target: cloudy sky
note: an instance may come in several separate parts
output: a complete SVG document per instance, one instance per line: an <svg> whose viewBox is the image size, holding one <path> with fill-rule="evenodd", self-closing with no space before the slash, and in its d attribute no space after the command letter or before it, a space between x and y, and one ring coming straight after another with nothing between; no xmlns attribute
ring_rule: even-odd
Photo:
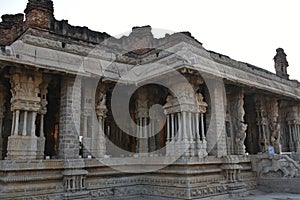
<svg viewBox="0 0 300 200"><path fill-rule="evenodd" d="M190 31L195 38L201 42L205 48L228 56L234 59L252 64L270 71L275 72L274 67L273 58L276 52L276 48L281 47L285 50L289 64L288 72L291 79L296 79L300 80L300 23L299 0L293 0L188 0L184 1L174 0L153 0L149 1L141 0L108 0L104 1L96 0L53 0L55 7L55 16L57 20L68 19L71 25L86 26L91 29L107 33L113 36L119 36L124 33L130 31L133 26L151 25L153 29L166 30L169 32ZM27 0L0 0L0 14L7 14L22 13L26 6Z"/></svg>

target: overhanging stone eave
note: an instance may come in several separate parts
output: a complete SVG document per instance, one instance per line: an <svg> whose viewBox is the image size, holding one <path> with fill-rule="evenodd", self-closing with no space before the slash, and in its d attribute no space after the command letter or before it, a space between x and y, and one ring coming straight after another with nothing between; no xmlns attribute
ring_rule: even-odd
<svg viewBox="0 0 300 200"><path fill-rule="evenodd" d="M300 99L300 89L298 81L290 80L284 80L272 73L258 67L252 68L248 65L242 62L234 60L230 58L225 56L227 63L218 62L213 56L212 53L203 48L198 48L195 46L182 41L171 47L169 51L179 50L179 55L188 59L185 60L187 64L186 65L199 71L200 72L217 77L224 78L232 81L237 82L248 85L255 88L264 90L288 97L291 97L296 99ZM234 63L231 66L230 62ZM252 81L256 79L259 81ZM198 67L195 65L199 65Z"/></svg>
<svg viewBox="0 0 300 200"><path fill-rule="evenodd" d="M90 58L74 54L53 49L48 49L44 47L37 46L25 43L19 39L18 41L14 42L11 46L7 47L9 52L8 54L0 54L0 58L3 62L10 63L15 65L19 64L22 65L31 66L37 68L43 68L52 71L84 76L91 77L100 77L104 76L102 69L104 65L112 61ZM106 70L109 77L114 78L118 74L115 72L110 70ZM94 62L96 59L97 63Z"/></svg>
<svg viewBox="0 0 300 200"><path fill-rule="evenodd" d="M245 77L251 77L256 75L233 68L232 69L235 73L227 73L223 70L219 70L218 71L219 67L225 67L223 66L219 66L218 69L213 70L212 68L208 69L203 66L199 67L189 64L185 64L179 63L177 66L173 64L173 67L166 70L160 70L151 74L138 79L136 82L138 84L149 81L149 80L154 79L160 78L163 76L167 76L176 70L184 69L185 68L198 71L200 75L209 78L219 78L228 80L233 83L242 84L246 86L256 88L259 90L265 91L279 95L281 95L295 99L300 100L300 89L281 83L275 82L264 77L256 76L257 81L253 81L253 79L249 78L242 78ZM236 73L240 73L243 77L236 76Z"/></svg>
<svg viewBox="0 0 300 200"><path fill-rule="evenodd" d="M191 66L199 70L201 75L201 71L207 74L213 75L213 76L217 77L241 84L247 85L247 86L267 91L273 93L300 100L300 88L290 85L285 84L281 82L277 82L274 80L266 78L267 77L258 76L255 74L248 72L226 65L218 63L215 63L216 68L211 68L208 66L202 65L197 67L192 65Z"/></svg>
<svg viewBox="0 0 300 200"><path fill-rule="evenodd" d="M7 66L25 66L31 68L47 70L49 72L66 74L77 75L85 77L91 77L91 74L89 73L79 72L77 71L65 70L61 68L56 68L52 66L49 65L37 64L27 61L23 61L16 58L3 56L0 55L0 65Z"/></svg>

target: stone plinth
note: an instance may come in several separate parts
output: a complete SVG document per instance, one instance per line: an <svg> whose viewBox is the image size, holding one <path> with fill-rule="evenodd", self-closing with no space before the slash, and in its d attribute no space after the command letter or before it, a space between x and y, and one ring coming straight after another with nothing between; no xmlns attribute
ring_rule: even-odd
<svg viewBox="0 0 300 200"><path fill-rule="evenodd" d="M37 142L37 159L43 159L44 157L45 141L45 137L38 137Z"/></svg>
<svg viewBox="0 0 300 200"><path fill-rule="evenodd" d="M83 157L85 158L89 155L91 155L91 151L92 147L91 148L92 142L92 138L82 138L83 152Z"/></svg>
<svg viewBox="0 0 300 200"><path fill-rule="evenodd" d="M36 159L37 157L37 148L38 138L35 136L10 136L8 139L8 145L7 149L8 153L7 154L7 158L11 160L21 160Z"/></svg>
<svg viewBox="0 0 300 200"><path fill-rule="evenodd" d="M104 135L101 139L99 138L98 138L94 140L93 141L94 144L92 149L90 149L90 151L93 157L98 158L103 158L106 153L106 143Z"/></svg>
<svg viewBox="0 0 300 200"><path fill-rule="evenodd" d="M199 157L204 157L208 155L207 150L207 142L205 141L202 142L197 144L198 154Z"/></svg>
<svg viewBox="0 0 300 200"><path fill-rule="evenodd" d="M300 141L296 141L295 144L295 150L296 152L300 152Z"/></svg>

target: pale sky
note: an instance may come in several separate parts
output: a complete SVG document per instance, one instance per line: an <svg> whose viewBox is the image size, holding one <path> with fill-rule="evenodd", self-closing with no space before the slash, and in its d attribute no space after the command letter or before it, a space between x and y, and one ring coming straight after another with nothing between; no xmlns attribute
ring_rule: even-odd
<svg viewBox="0 0 300 200"><path fill-rule="evenodd" d="M284 49L289 63L288 71L291 79L300 79L300 31L300 21L299 0L189 0L184 1L174 0L153 0L149 1L139 0L107 0L103 1L97 0L53 0L56 20L67 19L70 24L78 26L86 26L93 30L97 31L106 32L113 36L118 36L123 33L130 31L133 26L151 25L153 29L160 29L169 30L174 32L185 31L189 31L198 40L203 43L204 48L226 55L236 60L246 62L275 73L273 59L276 53L276 48L280 47ZM26 6L27 0L0 0L0 14L13 14L23 12Z"/></svg>

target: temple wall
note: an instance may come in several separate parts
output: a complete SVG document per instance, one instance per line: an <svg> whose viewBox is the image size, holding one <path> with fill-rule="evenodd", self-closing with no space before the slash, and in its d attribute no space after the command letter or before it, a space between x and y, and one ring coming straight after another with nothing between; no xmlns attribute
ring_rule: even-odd
<svg viewBox="0 0 300 200"><path fill-rule="evenodd" d="M2 176L4 189L0 196L21 199L25 192L30 190L30 196L73 199L79 198L116 199L121 197L132 198L146 197L153 198L160 198L195 199L217 195L227 197L246 194L248 190L256 187L256 173L251 170L250 157L245 155L244 142L254 154L261 150L260 142L262 138L258 131L258 125L265 125L265 132L268 142L272 145L272 123L276 122L283 123L284 116L288 115L285 124L292 117L298 116L298 107L290 107L288 103L276 103L277 99L269 97L245 95L244 88L226 85L226 96L219 84L215 82L208 87L212 93L208 93L203 85L194 86L193 90L196 96L197 102L196 107L184 107L182 112L186 112L185 119L183 114L179 119L182 127L186 128L185 132L181 129L177 138L172 136L172 114L176 113L176 102L170 95L166 98L164 108L169 116L169 128L163 129L165 137L160 138L159 142L179 141L180 146L182 141L189 143L190 147L176 162L156 172L139 175L117 171L101 163L110 158L109 162L119 167L123 165L133 169L139 165L135 163L136 156L131 155L121 156L111 154L103 137L108 128L100 129L107 123L106 118L107 108L106 96L110 92L97 88L95 92L91 88L92 82L83 79L67 76L56 82L60 88L59 111L59 137L58 156L64 160L44 160L37 157L26 164L25 161L13 160L1 161L1 172L7 175ZM142 123L144 123L143 117L149 117L145 111L156 101L147 96L157 90L151 87L135 96L134 116L142 116ZM57 98L53 91L55 86L48 86L45 74L36 74L41 78L39 86L41 108L48 104L42 100L48 95L52 98ZM161 155L145 157L149 163L163 163L166 156L171 155L175 149L167 149L165 155ZM83 155L84 159L79 159L79 135L83 136L83 141L90 138L91 142ZM148 153L155 147L151 147L151 139L148 138L141 151L141 141L136 141L136 152ZM128 143L118 133L111 129L109 134L115 142ZM189 93L184 93L180 84L179 84L174 86L180 98ZM244 131L239 125L248 123L247 140ZM92 117L98 122L99 127L90 126ZM37 122L37 137L41 136L41 125ZM163 102L167 92L159 94L161 98L158 102ZM203 121L208 120L204 127L201 123L201 114L203 114ZM30 79L27 72L23 75L30 84ZM184 99L183 105L188 104L190 99ZM47 110L39 111L39 115L46 114ZM202 135L201 127L208 132ZM249 146L253 141L257 142L253 147ZM217 138L211 131L218 132ZM226 122L230 123L229 130L226 126ZM204 149L206 139L208 147ZM152 101L145 104L145 99ZM95 100L96 107L91 106ZM297 115L292 115L293 111L296 111ZM218 111L227 115L222 116ZM91 154L93 158L86 158ZM208 151L211 156L206 156ZM20 120L24 120L24 114ZM18 131L24 131L21 127ZM153 144L158 145L157 140ZM263 112L262 116L257 114ZM13 170L19 169L17 173ZM82 145L87 145L84 141ZM282 146L286 147L286 142ZM17 192L13 188L18 188ZM19 124L23 127L24 123Z"/></svg>
<svg viewBox="0 0 300 200"><path fill-rule="evenodd" d="M25 10L25 22L23 14L1 16L0 29L0 83L0 199L190 199L208 198L215 196L222 198L242 198L250 190L261 186L270 185L277 190L281 179L295 192L297 188L287 182L298 183L300 174L299 164L287 156L279 153L290 151L293 159L299 161L300 143L300 125L299 82L288 80L286 55L282 49L277 49L275 60L276 75L251 65L233 60L226 56L205 50L200 43L187 32L168 34L163 38L154 38L150 26L134 27L129 35L116 39L105 33L92 31L85 27L76 27L69 24L67 20L57 21L54 17L53 1L49 0L30 0ZM128 87L140 86L148 80L162 82L168 86L150 84L139 88L130 98L129 105L125 105L124 97L129 93ZM112 99L114 88L119 82L121 86L120 95L115 103ZM159 112L153 114L150 108L157 103L161 105ZM113 113L114 108L121 117L117 122ZM274 146L275 155L269 155L269 146ZM119 123L125 126L129 133L119 127ZM124 114L123 107L129 110L129 116ZM128 77L126 72L133 72Z"/></svg>

